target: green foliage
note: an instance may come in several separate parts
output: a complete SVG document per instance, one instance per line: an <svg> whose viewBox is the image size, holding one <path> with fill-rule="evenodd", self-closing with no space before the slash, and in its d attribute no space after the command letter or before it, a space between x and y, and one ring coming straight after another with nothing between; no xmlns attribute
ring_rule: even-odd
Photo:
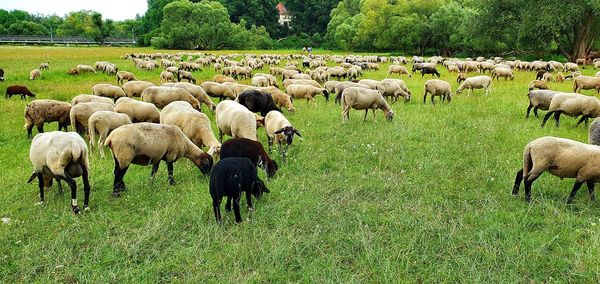
<svg viewBox="0 0 600 284"><path fill-rule="evenodd" d="M326 34L327 26L330 20L330 11L338 4L339 0L286 0L285 5L292 16L292 22L290 23L291 33L294 34L306 33L310 35L317 33Z"/></svg>
<svg viewBox="0 0 600 284"><path fill-rule="evenodd" d="M34 22L23 20L18 20L10 25L7 30L8 34L18 35L48 35L49 33L48 29L40 24Z"/></svg>
<svg viewBox="0 0 600 284"><path fill-rule="evenodd" d="M266 30L269 34L279 34L278 13L276 6L278 2L275 0L219 0L227 9L232 23L239 23L243 20L249 25L260 26L264 26Z"/></svg>

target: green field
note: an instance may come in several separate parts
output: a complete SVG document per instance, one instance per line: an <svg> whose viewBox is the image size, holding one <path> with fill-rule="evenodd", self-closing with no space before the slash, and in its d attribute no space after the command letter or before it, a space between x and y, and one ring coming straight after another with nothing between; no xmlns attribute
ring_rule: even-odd
<svg viewBox="0 0 600 284"><path fill-rule="evenodd" d="M0 224L0 282L53 282L132 283L157 282L342 282L427 282L600 282L600 212L598 203L590 202L586 190L581 190L572 205L564 204L574 181L561 180L546 173L533 186L533 200L530 204L510 194L515 173L521 165L523 147L531 140L548 134L587 142L587 128L572 128L577 121L564 116L558 130L551 121L546 128L540 128L541 119L525 119L527 83L535 77L534 72L516 72L515 80L494 82L491 95L486 97L480 89L472 96L455 96L451 104L423 105L423 78L404 78L413 95L411 102L391 104L395 112L394 122L386 122L382 112L362 123L362 112L351 110L349 123L341 124L341 107L319 97L316 106L295 100L297 113L285 115L302 133L304 141L296 140L290 149L288 162L284 165L274 151L281 170L267 185L272 192L255 202L256 211L242 210L243 223L235 225L233 213L224 214L224 224L215 224L207 177L201 176L190 161L183 159L175 163L176 186L167 185L166 165L162 164L154 184L149 179L150 167L132 166L125 177L128 188L120 198L112 198L113 159L100 159L96 151L90 152L91 211L77 217L71 211L68 191L60 195L55 187L46 196L46 205L37 206L39 191L36 183L26 184L32 169L28 156L30 142L22 125L25 102L16 97L1 101L0 157L3 167L0 183L0 217L11 218L10 224ZM114 77L98 73L69 78L64 72L80 63L92 65L100 59L116 63L120 69L134 72L138 78L158 83L160 70L141 71L119 56L134 51L157 52L151 49L24 47L0 47L0 67L6 71L0 90L11 84L25 84L40 97L68 101L77 94L90 93L94 83L115 83ZM29 72L43 62L50 61L50 71L44 71L40 80L28 81ZM385 79L387 64L377 72L366 72L362 78ZM454 75L439 67L443 79L451 82L454 91L458 86ZM571 90L571 82L550 84L552 89ZM194 72L203 81L213 77L214 71ZM259 139L266 146L265 129L259 129ZM82 182L78 178L78 197L82 201ZM585 76L596 73L590 67L582 70ZM45 131L56 130L55 123L45 126ZM216 130L213 113L208 113Z"/></svg>

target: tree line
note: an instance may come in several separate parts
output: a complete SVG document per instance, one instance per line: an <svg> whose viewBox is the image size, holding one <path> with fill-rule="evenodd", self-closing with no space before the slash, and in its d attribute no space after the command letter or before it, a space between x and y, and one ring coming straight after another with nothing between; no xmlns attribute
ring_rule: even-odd
<svg viewBox="0 0 600 284"><path fill-rule="evenodd" d="M278 25L277 0L148 0L148 9L144 15L125 21L103 20L99 13L91 11L72 12L62 17L55 15L32 15L20 10L8 11L0 9L0 34L48 35L52 30L56 36L80 36L93 37L100 41L107 37L135 37L140 45L176 49L247 49L298 48L309 46L348 51L381 51L421 55L432 54L449 56L496 55L528 55L536 58L560 55L569 59L582 58L600 47L600 0L557 1L551 0L358 0L281 0L293 17L290 27Z"/></svg>

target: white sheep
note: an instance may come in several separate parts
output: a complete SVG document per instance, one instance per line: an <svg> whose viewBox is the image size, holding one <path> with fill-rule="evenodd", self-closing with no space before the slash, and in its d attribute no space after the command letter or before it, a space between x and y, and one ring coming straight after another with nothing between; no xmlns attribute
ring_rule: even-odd
<svg viewBox="0 0 600 284"><path fill-rule="evenodd" d="M573 92L579 92L582 90L595 89L600 95L600 77L584 76L577 76L573 81Z"/></svg>
<svg viewBox="0 0 600 284"><path fill-rule="evenodd" d="M158 80L162 83L163 82L175 82L175 76L172 72L166 71L162 71L160 74L160 80Z"/></svg>
<svg viewBox="0 0 600 284"><path fill-rule="evenodd" d="M426 103L427 93L431 94L431 100L432 104L435 104L434 99L435 96L441 96L442 103L447 98L449 104L452 97L451 88L450 84L445 81L437 79L432 79L425 82L424 89L425 89L423 101L425 105Z"/></svg>
<svg viewBox="0 0 600 284"><path fill-rule="evenodd" d="M126 95L122 88L120 87L109 84L97 84L92 87L92 93L93 95L111 98L116 101L117 99L121 97L125 97Z"/></svg>
<svg viewBox="0 0 600 284"><path fill-rule="evenodd" d="M349 112L350 108L358 110L365 110L364 122L366 118L369 109L372 109L374 118L376 109L383 109L385 117L388 121L392 121L394 114L393 110L389 106L386 101L378 90L374 90L358 87L350 87L345 89L342 94L341 101L343 110L342 113L342 122L345 122L349 120Z"/></svg>
<svg viewBox="0 0 600 284"><path fill-rule="evenodd" d="M76 66L77 71L78 69L79 74L85 73L87 72L96 74L96 70L92 67L88 65L80 64Z"/></svg>
<svg viewBox="0 0 600 284"><path fill-rule="evenodd" d="M234 100L235 100L237 96L236 95L232 89L226 85L214 82L211 82L207 81L205 82L204 82L200 85L207 95L213 97L219 98L221 100L224 98L228 98Z"/></svg>
<svg viewBox="0 0 600 284"><path fill-rule="evenodd" d="M409 77L413 77L412 76L404 66L396 65L390 65L388 68L388 75L396 74L400 75L405 74L409 76Z"/></svg>
<svg viewBox="0 0 600 284"><path fill-rule="evenodd" d="M234 138L245 138L257 141L257 127L258 129L257 120L260 120L255 114L251 112L244 106L238 103L238 102L226 100L221 102L217 105L215 117L216 123L219 130L219 140L223 142L223 135L225 134Z"/></svg>
<svg viewBox="0 0 600 284"><path fill-rule="evenodd" d="M489 76L474 76L476 77L472 77L466 78L466 79L459 87L455 93L459 94L465 89L469 89L468 94L470 96L474 89L484 89L485 91L485 95L487 96L491 92L491 88L492 80Z"/></svg>
<svg viewBox="0 0 600 284"><path fill-rule="evenodd" d="M132 97L140 97L142 92L147 88L150 87L155 86L155 84L151 82L143 81L128 81L121 86L127 97L131 98Z"/></svg>
<svg viewBox="0 0 600 284"><path fill-rule="evenodd" d="M308 105L311 100L316 106L316 102L314 98L316 95L323 94L327 102L329 99L329 93L324 88L316 87L310 85L298 84L291 84L286 87L287 94L294 98L301 99L306 99Z"/></svg>
<svg viewBox="0 0 600 284"><path fill-rule="evenodd" d="M271 87L262 88L258 89L262 92L269 93L273 99L274 103L279 107L281 108L285 108L290 112L295 112L295 107L294 107L290 96L282 91L275 87L271 86Z"/></svg>
<svg viewBox="0 0 600 284"><path fill-rule="evenodd" d="M282 157L282 159L285 163L288 146L292 144L294 135L299 135L297 136L302 137L300 133L287 119L283 114L277 111L269 111L265 117L265 127L267 135L268 141L269 153L274 141L278 146L279 152ZM285 147L282 152L282 143L285 143Z"/></svg>
<svg viewBox="0 0 600 284"><path fill-rule="evenodd" d="M497 81L500 77L504 77L505 79L506 80L510 78L512 80L514 80L514 75L511 69L509 68L497 67L493 70L492 71L492 78L495 78Z"/></svg>
<svg viewBox="0 0 600 284"><path fill-rule="evenodd" d="M80 103L89 102L98 102L110 104L114 104L114 101L110 98L86 94L80 94L75 97L71 100L71 104L72 106L76 105Z"/></svg>
<svg viewBox="0 0 600 284"><path fill-rule="evenodd" d="M98 111L114 111L114 107L113 104L110 104L98 102L86 102L84 103L79 103L71 107L69 116L72 127L72 129L81 135L84 135L87 129L89 117L94 113Z"/></svg>
<svg viewBox="0 0 600 284"><path fill-rule="evenodd" d="M597 98L574 93L557 93L551 98L550 106L541 126L544 127L550 116L554 114L554 118L556 122L556 126L559 126L560 115L563 114L576 117L582 114L582 116L576 126L577 126L583 121L587 126L589 117L590 118L600 117L600 102Z"/></svg>
<svg viewBox="0 0 600 284"><path fill-rule="evenodd" d="M115 106L114 111L128 115L130 119L133 123L142 122L159 123L160 119L160 113L154 104L140 101L130 98L124 97L117 100Z"/></svg>
<svg viewBox="0 0 600 284"><path fill-rule="evenodd" d="M94 146L95 138L95 134L97 131L99 135L98 146L101 158L104 158L104 153L103 149L104 141L110 132L118 127L123 125L132 123L128 115L126 114L110 111L97 111L90 116L88 120L88 133L89 137L90 151Z"/></svg>
<svg viewBox="0 0 600 284"><path fill-rule="evenodd" d="M269 86L269 83L267 78L263 76L256 76L256 75L252 78L251 83L252 85L256 87L265 87Z"/></svg>
<svg viewBox="0 0 600 284"><path fill-rule="evenodd" d="M41 71L39 69L35 69L30 72L29 80L35 80L41 77Z"/></svg>
<svg viewBox="0 0 600 284"><path fill-rule="evenodd" d="M117 83L123 84L126 81L133 81L137 80L137 79L133 73L126 71L119 71L116 73Z"/></svg>
<svg viewBox="0 0 600 284"><path fill-rule="evenodd" d="M160 113L160 124L174 125L180 128L187 137L195 144L199 147L206 147L210 148L209 152L213 152L219 155L221 145L216 138L211 127L210 119L203 113L196 111L189 103L182 101L178 101L168 104Z"/></svg>
<svg viewBox="0 0 600 284"><path fill-rule="evenodd" d="M198 100L192 95L187 91L181 88L171 87L156 86L154 87L150 87L144 90L141 95L142 101L152 103L159 108L163 108L170 103L174 101L186 101L190 103L194 108L200 111L200 104Z"/></svg>
<svg viewBox="0 0 600 284"><path fill-rule="evenodd" d="M532 107L534 112L535 117L538 117L537 109L547 110L549 109L552 98L559 91L545 90L530 90L528 94L529 101L529 105L526 114L526 118L528 118Z"/></svg>

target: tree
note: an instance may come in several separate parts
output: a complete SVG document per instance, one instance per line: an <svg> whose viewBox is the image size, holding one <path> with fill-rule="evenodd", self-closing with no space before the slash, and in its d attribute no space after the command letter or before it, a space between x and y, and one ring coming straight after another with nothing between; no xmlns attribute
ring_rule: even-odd
<svg viewBox="0 0 600 284"><path fill-rule="evenodd" d="M279 29L278 18L278 12L276 8L277 2L276 0L219 0L227 9L232 23L240 23L243 19L250 26L264 26L269 34L277 34Z"/></svg>
<svg viewBox="0 0 600 284"><path fill-rule="evenodd" d="M94 37L95 33L95 30L91 15L94 12L90 11L82 10L83 11L71 12L66 16L64 22L58 27L56 35L60 36L75 36Z"/></svg>
<svg viewBox="0 0 600 284"><path fill-rule="evenodd" d="M103 44L104 43L104 39L109 36L114 27L113 25L113 21L109 19L105 21L103 21L102 16L100 13L95 12L91 14L91 18L93 25L95 29L94 34L94 40L99 43Z"/></svg>
<svg viewBox="0 0 600 284"><path fill-rule="evenodd" d="M293 34L306 33L311 35L315 33L325 34L330 20L330 14L333 8L338 4L339 0L286 0L285 5L292 17L290 25Z"/></svg>
<svg viewBox="0 0 600 284"><path fill-rule="evenodd" d="M10 25L7 29L9 34L14 35L48 35L49 31L43 26L37 23L29 21L19 20Z"/></svg>

